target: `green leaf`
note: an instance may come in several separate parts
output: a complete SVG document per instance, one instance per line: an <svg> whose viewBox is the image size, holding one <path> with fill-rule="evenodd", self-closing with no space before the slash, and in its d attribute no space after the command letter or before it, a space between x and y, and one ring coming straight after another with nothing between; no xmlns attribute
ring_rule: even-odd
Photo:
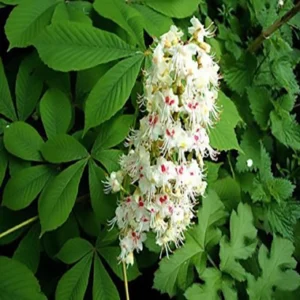
<svg viewBox="0 0 300 300"><path fill-rule="evenodd" d="M254 252L256 247L257 241L256 239L257 231L253 224L253 217L251 209L247 204L240 203L236 211L238 212L232 211L230 221L230 241L224 235L220 243L220 270L229 274L234 278L240 281L244 281L246 278L246 271L239 262L239 260L245 260L251 256Z"/></svg>
<svg viewBox="0 0 300 300"><path fill-rule="evenodd" d="M43 88L43 83L35 69L40 65L40 59L35 51L32 55L30 55L23 60L19 68L16 81L16 98L17 112L20 120L26 120L34 110L39 99Z"/></svg>
<svg viewBox="0 0 300 300"><path fill-rule="evenodd" d="M270 100L272 99L271 96L271 92L267 88L261 87L252 87L247 89L248 97L250 104L251 110L255 120L263 130L266 130L268 126L269 116L273 106Z"/></svg>
<svg viewBox="0 0 300 300"><path fill-rule="evenodd" d="M43 247L44 249L46 254L51 258L55 260L56 260L56 255L66 242L70 239L77 237L79 237L80 233L77 221L73 213L71 213L69 217L65 223L54 231L48 232L43 235L41 241L42 239Z"/></svg>
<svg viewBox="0 0 300 300"><path fill-rule="evenodd" d="M281 58L272 63L271 65L271 69L272 73L279 85L281 87L285 88L289 93L296 94L300 92L300 90L297 79L293 71L293 68L291 64L287 59Z"/></svg>
<svg viewBox="0 0 300 300"><path fill-rule="evenodd" d="M237 293L232 287L232 282L228 280L222 278L222 274L219 270L211 268L206 268L202 275L201 279L205 281L205 283L200 285L201 284L194 284L189 288L187 290L184 295L185 295L186 299L191 300L205 299L214 300L220 300L219 291L222 290L226 300L230 300L237 299Z"/></svg>
<svg viewBox="0 0 300 300"><path fill-rule="evenodd" d="M49 89L44 95L41 100L40 105L40 110L42 122L48 138L52 138L58 134L65 133L67 132L70 126L73 114L73 110L70 102L66 94L57 89Z"/></svg>
<svg viewBox="0 0 300 300"><path fill-rule="evenodd" d="M207 172L206 179L208 184L212 184L213 183L218 179L220 167L222 166L222 163L220 163L206 162L206 166Z"/></svg>
<svg viewBox="0 0 300 300"><path fill-rule="evenodd" d="M212 184L212 188L215 190L227 209L228 210L230 211L237 208L238 203L241 202L241 191L239 183L233 178L229 176L224 177L218 180L214 183Z"/></svg>
<svg viewBox="0 0 300 300"><path fill-rule="evenodd" d="M80 300L84 299L84 296L87 288L92 261L92 254L87 255L83 258L74 266L64 274L58 283L57 288L55 294L55 300L65 300L67 299Z"/></svg>
<svg viewBox="0 0 300 300"><path fill-rule="evenodd" d="M167 32L170 28L173 23L172 19L144 5L133 3L132 6L133 7L139 12L143 19L143 24L145 28L145 29L149 34L153 36L158 37ZM159 26L156 25L159 24Z"/></svg>
<svg viewBox="0 0 300 300"><path fill-rule="evenodd" d="M10 49L16 47L26 47L32 45L33 41L45 28L50 22L55 6L60 0L46 0L42 1L36 0L29 1L24 1L14 8L7 21L5 27L5 32L8 39L10 43Z"/></svg>
<svg viewBox="0 0 300 300"><path fill-rule="evenodd" d="M31 166L31 163L28 161L23 160L12 155L10 155L8 156L9 160L9 175L12 176L16 173L22 170Z"/></svg>
<svg viewBox="0 0 300 300"><path fill-rule="evenodd" d="M122 280L124 280L122 265L118 260L118 257L120 253L120 248L118 247L103 247L105 248L101 248L97 249L99 253L104 259L108 264L117 276ZM131 281L137 278L141 274L138 269L136 262L134 265L127 268L127 277L128 281Z"/></svg>
<svg viewBox="0 0 300 300"><path fill-rule="evenodd" d="M291 197L295 188L295 187L289 180L282 178L275 178L273 179L268 181L267 184L269 190L271 195L274 197L277 202L281 202L286 200Z"/></svg>
<svg viewBox="0 0 300 300"><path fill-rule="evenodd" d="M3 140L1 136L0 139L0 187L1 187L3 180L5 176L8 163L8 156L6 150L5 151Z"/></svg>
<svg viewBox="0 0 300 300"><path fill-rule="evenodd" d="M261 181L264 182L268 181L273 179L273 175L271 167L271 158L269 154L266 150L262 143L261 144L261 152L259 169L259 173Z"/></svg>
<svg viewBox="0 0 300 300"><path fill-rule="evenodd" d="M286 112L282 111L278 112L272 111L270 115L271 123L271 129L272 133L276 139L286 146L298 150L300 149L300 125L296 122L295 118Z"/></svg>
<svg viewBox="0 0 300 300"><path fill-rule="evenodd" d="M275 288L285 291L292 291L298 288L300 284L300 275L293 269L297 266L297 261L292 256L294 249L293 243L288 240L278 237L274 237L273 240L270 253L264 244L259 249L258 259L261 270L261 274L256 280L253 275L248 274L248 286L247 290L250 300L271 300Z"/></svg>
<svg viewBox="0 0 300 300"><path fill-rule="evenodd" d="M72 238L74 239L69 239L63 246L62 248L56 256L57 258L67 264L72 264L76 262L81 259L93 250L93 246L88 241L81 238Z"/></svg>
<svg viewBox="0 0 300 300"><path fill-rule="evenodd" d="M222 112L220 116L220 121L211 129L209 134L211 145L218 150L222 150L227 151L232 149L241 150L238 143L236 135L234 130L237 124L241 119L235 106L232 101L228 98L220 91L219 96L218 104L221 108Z"/></svg>
<svg viewBox="0 0 300 300"><path fill-rule="evenodd" d="M115 146L124 141L124 140L129 132L131 126L132 126L134 119L134 115L123 115L116 118L112 121L110 120L105 123L99 127L99 133L92 149L92 154L105 149L108 149Z"/></svg>
<svg viewBox="0 0 300 300"><path fill-rule="evenodd" d="M245 54L247 55L242 55L240 59L236 61L236 60L231 57L225 56L223 59L223 73L224 79L230 88L232 90L236 92L242 96L245 90L251 83L253 79L255 73L257 62L256 57L250 54Z"/></svg>
<svg viewBox="0 0 300 300"><path fill-rule="evenodd" d="M267 221L271 230L273 234L279 233L283 237L288 239L292 241L297 238L297 234L295 232L295 239L294 236L294 227L296 224L298 219L300 219L300 206L298 201L287 201L279 204L275 203L267 207Z"/></svg>
<svg viewBox="0 0 300 300"><path fill-rule="evenodd" d="M70 214L76 200L78 192L78 188L80 180L86 164L88 160L81 160L67 168L54 178L50 183L43 191L39 199L39 208L38 206L40 220L42 229L42 234L47 231L54 230L65 222Z"/></svg>
<svg viewBox="0 0 300 300"><path fill-rule="evenodd" d="M89 129L98 125L111 118L115 113L121 109L127 100L136 81L144 56L139 54L118 63L114 66L101 77L91 92L86 102L85 109L85 133Z"/></svg>
<svg viewBox="0 0 300 300"><path fill-rule="evenodd" d="M139 13L122 0L96 0L93 5L94 9L102 16L111 20L117 24L128 33L129 36L134 39L135 43L138 43L143 50L145 48L144 43L143 28L142 19Z"/></svg>
<svg viewBox="0 0 300 300"><path fill-rule="evenodd" d="M7 150L12 154L22 159L32 161L44 161L40 153L41 148L44 142L39 134L33 127L26 123L21 121L12 123L8 128L5 129L4 136L4 143Z"/></svg>
<svg viewBox="0 0 300 300"><path fill-rule="evenodd" d="M185 235L187 239L185 245L181 248L176 250L172 256L163 258L159 265L159 269L155 272L154 287L162 292L168 293L171 296L175 295L177 289L176 284L179 278L177 277L186 276L186 272L182 274L184 265L192 263L196 256L197 258L197 267L206 262L205 251L218 243L221 237L221 231L215 227L223 224L226 216L227 215L225 211L224 206L214 191L209 190L208 194L203 199L203 204L198 213L198 217L199 223Z"/></svg>
<svg viewBox="0 0 300 300"><path fill-rule="evenodd" d="M21 263L15 260L2 256L0 258L1 273L0 271L0 282L1 298L5 300L11 299L38 300L45 300L46 298L41 292L41 290L38 281L27 267Z"/></svg>
<svg viewBox="0 0 300 300"><path fill-rule="evenodd" d="M237 167L238 172L255 171L259 168L260 164L261 154L260 142L259 142L261 138L259 134L255 129L256 128L248 128L243 134L241 138L241 141L240 146L243 152L239 152L239 154L237 158L236 169ZM248 160L252 160L252 166L248 167L247 162Z"/></svg>
<svg viewBox="0 0 300 300"><path fill-rule="evenodd" d="M61 23L56 23L51 25L36 39L34 44L37 49L42 60L51 68L61 71L81 70L86 69L121 58L133 55L137 52L114 34L98 29L86 24L71 22L65 22Z"/></svg>
<svg viewBox="0 0 300 300"><path fill-rule="evenodd" d="M167 0L163 1L159 0L145 0L144 3L148 6L161 13L170 17L181 18L185 18L192 15L197 9L199 4L200 0L190 0L186 1L176 0Z"/></svg>
<svg viewBox="0 0 300 300"><path fill-rule="evenodd" d="M6 77L1 57L0 59L0 113L9 119L15 121L17 118L13 102L11 97L11 93L9 87Z"/></svg>
<svg viewBox="0 0 300 300"><path fill-rule="evenodd" d="M9 180L5 187L3 196L3 200L2 204L9 208L13 210L19 210L24 208L30 205L32 201L36 198L41 191L52 176L55 174L53 169L45 165L38 165L40 166L35 166L24 169L14 174Z"/></svg>
<svg viewBox="0 0 300 300"><path fill-rule="evenodd" d="M119 162L120 158L123 153L123 151L119 150L111 149L113 150L103 150L96 153L98 154L94 155L95 160L96 159L103 164L103 165L108 172L109 173L116 171L118 171L120 168Z"/></svg>
<svg viewBox="0 0 300 300"><path fill-rule="evenodd" d="M89 187L92 207L97 217L101 222L102 224L106 224L109 219L113 218L116 206L116 200L113 194L108 195L104 194L104 186L102 182L106 180L106 175L102 168L98 167L94 161L90 160L89 163Z"/></svg>
<svg viewBox="0 0 300 300"><path fill-rule="evenodd" d="M101 261L98 256L99 255L95 255L94 258L94 265L93 292L93 300L120 300L119 296L118 291L111 278L105 269Z"/></svg>
<svg viewBox="0 0 300 300"><path fill-rule="evenodd" d="M88 17L84 11L83 7L78 6L77 3L73 2L64 2L66 3L61 3L57 5L53 14L52 21L52 23L64 21L70 21L88 24L92 26L92 20ZM82 1L75 1L78 2L84 2Z"/></svg>
<svg viewBox="0 0 300 300"><path fill-rule="evenodd" d="M14 259L22 263L28 267L35 274L37 270L39 265L40 259L40 241L39 236L40 232L40 228L39 224L35 224L28 232L23 239L22 239L14 253L13 258Z"/></svg>
<svg viewBox="0 0 300 300"><path fill-rule="evenodd" d="M46 160L52 163L59 163L68 162L85 158L88 156L88 153L84 146L73 137L69 135L65 134L59 134L52 138L51 138L42 146L41 151L42 154L45 159Z"/></svg>

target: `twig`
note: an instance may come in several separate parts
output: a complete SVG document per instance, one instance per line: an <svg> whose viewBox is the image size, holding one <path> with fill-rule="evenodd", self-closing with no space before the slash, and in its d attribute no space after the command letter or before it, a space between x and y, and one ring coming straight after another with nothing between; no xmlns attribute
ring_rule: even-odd
<svg viewBox="0 0 300 300"><path fill-rule="evenodd" d="M124 284L125 288L126 300L130 300L129 294L128 283L127 275L126 266L126 265L124 261L122 262L123 268Z"/></svg>
<svg viewBox="0 0 300 300"><path fill-rule="evenodd" d="M15 226L0 234L0 239L21 228L37 220L38 218L38 216L35 216Z"/></svg>
<svg viewBox="0 0 300 300"><path fill-rule="evenodd" d="M269 38L273 33L283 25L286 23L300 11L300 1L298 1L296 5L283 16L279 19L277 20L270 26L266 29L262 31L260 35L249 45L248 50L249 52L254 53L261 45L264 41L265 40Z"/></svg>

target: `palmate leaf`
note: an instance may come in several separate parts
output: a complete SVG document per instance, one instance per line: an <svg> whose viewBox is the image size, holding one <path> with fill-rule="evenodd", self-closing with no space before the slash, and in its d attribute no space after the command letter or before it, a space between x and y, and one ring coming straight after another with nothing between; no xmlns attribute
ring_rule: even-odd
<svg viewBox="0 0 300 300"><path fill-rule="evenodd" d="M257 242L256 237L257 231L253 224L253 217L251 209L247 204L240 203L238 207L237 212L233 211L231 215L230 222L230 238L229 242L225 236L221 239L220 246L220 270L229 274L234 278L240 281L244 281L246 278L246 271L237 260L244 260L248 258L252 255L255 250ZM247 238L247 244L245 243Z"/></svg>
<svg viewBox="0 0 300 300"><path fill-rule="evenodd" d="M24 208L30 205L31 203L38 195L50 179L50 178L54 176L55 172L51 167L44 165L35 166L26 168L14 174L9 180L5 187L3 196L3 200L2 204L9 208L13 210L19 210Z"/></svg>
<svg viewBox="0 0 300 300"><path fill-rule="evenodd" d="M88 284L91 266L93 257L92 253L89 253L80 260L80 261L64 274L58 283L57 288L55 294L55 299L58 300L73 299L79 300L84 299L84 297Z"/></svg>
<svg viewBox="0 0 300 300"><path fill-rule="evenodd" d="M38 300L46 300L46 297L42 293L38 281L34 276L32 272L24 265L16 260L1 256L0 259L0 281L1 299L7 300L10 299Z"/></svg>
<svg viewBox="0 0 300 300"><path fill-rule="evenodd" d="M10 48L19 47L26 47L32 44L34 39L39 35L50 22L55 7L57 3L62 2L62 0L46 0L42 1L36 0L26 0L21 2L18 6L14 8L7 21L5 27L5 32L8 39L10 43Z"/></svg>
<svg viewBox="0 0 300 300"><path fill-rule="evenodd" d="M44 142L38 132L33 127L26 123L21 121L19 121L11 124L9 127L5 129L4 136L4 141L5 147L8 152L24 160L35 161L44 161L40 153L41 148Z"/></svg>
<svg viewBox="0 0 300 300"><path fill-rule="evenodd" d="M39 236L40 234L40 226L39 224L35 224L28 232L21 241L18 246L14 253L13 258L14 259L22 263L28 267L34 274L37 270L39 265L40 259L40 251L41 249Z"/></svg>
<svg viewBox="0 0 300 300"><path fill-rule="evenodd" d="M73 137L69 135L65 134L59 134L50 139L42 146L41 151L42 154L45 159L46 160L52 163L59 163L68 162L85 158L88 156L88 152L82 144Z"/></svg>
<svg viewBox="0 0 300 300"><path fill-rule="evenodd" d="M99 133L96 139L92 149L92 154L105 149L108 149L117 145L123 141L126 137L134 120L134 115L122 115L101 125L99 128Z"/></svg>
<svg viewBox="0 0 300 300"><path fill-rule="evenodd" d="M73 110L70 101L66 95L66 94L61 91L57 89L49 89L44 95L41 100L40 105L40 110L42 122L48 138L54 137L55 135L67 132L70 126L72 118Z"/></svg>
<svg viewBox="0 0 300 300"><path fill-rule="evenodd" d="M139 13L122 0L96 0L93 5L94 8L100 15L113 21L126 31L129 35L133 39L135 43L139 44L142 49L146 48L144 44L143 27L143 20Z"/></svg>
<svg viewBox="0 0 300 300"><path fill-rule="evenodd" d="M83 172L87 162L87 160L83 159L72 165L63 171L52 180L46 187L43 191L39 199L38 208L41 225L43 234L47 231L54 230L65 222L70 214L74 205L78 193L79 183Z"/></svg>
<svg viewBox="0 0 300 300"><path fill-rule="evenodd" d="M94 258L94 270L93 275L94 273L93 284L93 300L119 300L120 298L118 292L118 291L111 278L106 270L98 256L99 255L95 255Z"/></svg>
<svg viewBox="0 0 300 300"><path fill-rule="evenodd" d="M209 134L211 145L216 149L221 151L223 150L227 151L233 149L240 150L236 135L234 130L237 124L241 119L235 106L234 103L221 92L219 94L218 105L221 109L222 112L220 116L220 121L210 130Z"/></svg>
<svg viewBox="0 0 300 300"><path fill-rule="evenodd" d="M5 176L8 163L8 155L6 150L5 149L3 141L3 139L1 136L0 141L0 187L1 187L3 180Z"/></svg>
<svg viewBox="0 0 300 300"><path fill-rule="evenodd" d="M44 63L56 70L65 72L74 70L75 71L86 69L121 58L134 55L136 50L124 42L117 36L113 34L93 27L85 24L65 21L66 22L52 24L35 40L34 45L37 49L40 56Z"/></svg>
<svg viewBox="0 0 300 300"><path fill-rule="evenodd" d="M89 187L91 200L91 204L95 214L102 224L106 224L109 219L113 218L115 210L116 204L116 200L113 194L104 194L104 185L103 183L106 179L106 174L103 169L98 166L93 160L89 160Z"/></svg>
<svg viewBox="0 0 300 300"><path fill-rule="evenodd" d="M248 280L248 286L247 290L250 300L271 300L272 298L274 288L277 288L281 290L292 291L296 289L300 286L300 276L294 269L296 266L297 262L292 256L294 249L293 243L288 240L278 237L274 237L273 240L270 253L264 244L259 249L258 259L261 270L261 274L256 280L252 274L247 274Z"/></svg>
<svg viewBox="0 0 300 300"><path fill-rule="evenodd" d="M43 86L43 82L40 77L36 70L41 64L40 60L36 52L34 52L23 60L20 66L17 74L16 83L16 99L17 113L20 120L26 120L34 110L39 99L40 98Z"/></svg>
<svg viewBox="0 0 300 300"><path fill-rule="evenodd" d="M64 21L70 21L83 23L87 24L92 25L92 20L88 17L84 11L83 7L81 7L75 2L67 2L63 3L59 3L56 7L52 17L52 23ZM88 2L78 1L78 3L83 2L81 3L86 3L90 6L92 4Z"/></svg>
<svg viewBox="0 0 300 300"><path fill-rule="evenodd" d="M153 36L158 37L167 32L170 28L173 23L172 19L144 5L139 4L135 3L130 4L139 12L143 19L143 24L145 28L145 29L149 34ZM159 26L156 25L159 24Z"/></svg>
<svg viewBox="0 0 300 300"><path fill-rule="evenodd" d="M144 55L138 54L133 57L125 59L114 66L102 76L94 87L86 101L85 108L85 127L84 132L86 133L88 129L99 125L112 117L117 111L121 109L127 100L136 81L136 79L140 70Z"/></svg>
<svg viewBox="0 0 300 300"><path fill-rule="evenodd" d="M205 281L205 283L201 285L199 284L194 284L189 288L187 290L184 295L185 295L186 299L191 300L205 299L214 300L220 300L220 291L222 290L224 296L226 300L237 300L237 293L235 289L231 280L222 278L222 274L219 270L211 268L206 268L201 277L201 279Z"/></svg>
<svg viewBox="0 0 300 300"><path fill-rule="evenodd" d="M201 1L199 0L187 0L183 2L184 1L178 0L167 0L163 1L159 0L143 0L146 5L159 12L170 17L181 18L185 18L192 15L197 9L198 6Z"/></svg>
<svg viewBox="0 0 300 300"><path fill-rule="evenodd" d="M15 121L17 118L13 102L12 100L10 91L8 83L6 77L1 57L0 59L0 113L9 119Z"/></svg>
<svg viewBox="0 0 300 300"><path fill-rule="evenodd" d="M78 237L77 238L69 239L63 246L59 252L56 256L57 258L67 264L72 264L76 262L81 259L89 253L93 251L93 246L88 241Z"/></svg>
<svg viewBox="0 0 300 300"><path fill-rule="evenodd" d="M224 221L227 214L226 214L224 206L214 191L210 190L207 196L203 198L203 204L198 213L199 224L196 226L186 234L186 244L181 248L176 250L172 256L163 258L160 263L159 268L155 274L154 283L154 287L162 292L167 293L171 296L175 295L177 288L178 277L187 276L187 268L183 265L188 265L196 261L200 270L200 265L205 264L206 259L205 250L218 243L221 237L221 231L215 227L221 225Z"/></svg>
<svg viewBox="0 0 300 300"><path fill-rule="evenodd" d="M125 153L121 150L113 149L109 149L111 150L106 150L98 151L93 157L101 163L109 173L116 171L118 171L120 168L120 163L119 165L120 157Z"/></svg>

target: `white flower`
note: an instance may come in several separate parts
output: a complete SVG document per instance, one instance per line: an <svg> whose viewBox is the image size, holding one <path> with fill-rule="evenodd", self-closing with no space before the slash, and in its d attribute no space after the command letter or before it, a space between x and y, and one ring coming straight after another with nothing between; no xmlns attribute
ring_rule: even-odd
<svg viewBox="0 0 300 300"><path fill-rule="evenodd" d="M253 160L252 159L248 159L247 161L247 165L249 168L253 166Z"/></svg>
<svg viewBox="0 0 300 300"><path fill-rule="evenodd" d="M120 191L122 186L122 183L124 176L122 171L117 171L119 172L112 172L108 178L107 176L107 181L104 181L104 185L105 187L104 189L105 193L109 193L111 192L115 193Z"/></svg>

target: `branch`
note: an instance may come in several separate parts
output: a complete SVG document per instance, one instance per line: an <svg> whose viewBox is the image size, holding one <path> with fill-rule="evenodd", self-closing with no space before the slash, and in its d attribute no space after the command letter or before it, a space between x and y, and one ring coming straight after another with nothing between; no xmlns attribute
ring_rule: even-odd
<svg viewBox="0 0 300 300"><path fill-rule="evenodd" d="M271 26L261 32L261 34L252 42L248 48L248 52L254 53L261 45L264 41L264 40L269 38L273 33L283 25L286 23L300 11L300 1L298 1L296 5L283 16L272 24Z"/></svg>

